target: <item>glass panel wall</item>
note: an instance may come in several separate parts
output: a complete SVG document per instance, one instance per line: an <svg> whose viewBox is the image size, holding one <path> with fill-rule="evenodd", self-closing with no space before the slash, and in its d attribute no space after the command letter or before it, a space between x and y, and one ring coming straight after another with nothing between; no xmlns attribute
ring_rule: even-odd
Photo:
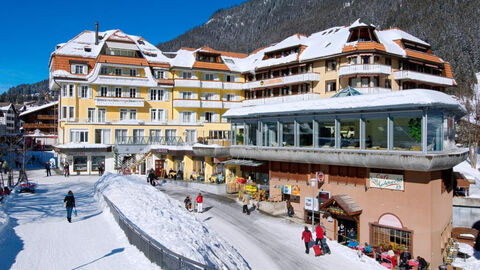
<svg viewBox="0 0 480 270"><path fill-rule="evenodd" d="M442 114L436 113L429 113L427 116L427 151L442 151L442 132L443 118Z"/></svg>
<svg viewBox="0 0 480 270"><path fill-rule="evenodd" d="M258 123L256 122L250 122L246 124L246 126L248 131L246 143L244 144L249 145L257 145L257 135Z"/></svg>
<svg viewBox="0 0 480 270"><path fill-rule="evenodd" d="M317 147L322 148L334 148L335 146L335 121L336 120L333 119L329 120L317 120L316 134L316 138L315 138L317 145Z"/></svg>
<svg viewBox="0 0 480 270"><path fill-rule="evenodd" d="M285 121L281 123L282 127L282 146L287 147L291 147L295 146L294 130L295 130L294 126L294 122L293 120L287 121L289 120L285 120Z"/></svg>
<svg viewBox="0 0 480 270"><path fill-rule="evenodd" d="M233 144L236 145L243 145L244 143L244 134L245 132L244 125L239 123L236 123L232 125L233 133Z"/></svg>
<svg viewBox="0 0 480 270"><path fill-rule="evenodd" d="M275 121L264 121L263 124L262 136L263 146L267 146L274 147L278 146L278 133L277 122Z"/></svg>
<svg viewBox="0 0 480 270"><path fill-rule="evenodd" d="M298 121L298 125L299 129L298 133L299 137L299 146L302 147L313 147L313 122L312 120L308 121L305 121L301 120L303 121Z"/></svg>
<svg viewBox="0 0 480 270"><path fill-rule="evenodd" d="M367 116L365 119L365 148L369 150L388 150L388 117L371 117Z"/></svg>
<svg viewBox="0 0 480 270"><path fill-rule="evenodd" d="M410 151L422 151L422 116L419 114L415 115L407 116L393 116L393 150Z"/></svg>
<svg viewBox="0 0 480 270"><path fill-rule="evenodd" d="M359 149L360 147L360 120L358 119L340 119L340 121L341 148L348 149Z"/></svg>

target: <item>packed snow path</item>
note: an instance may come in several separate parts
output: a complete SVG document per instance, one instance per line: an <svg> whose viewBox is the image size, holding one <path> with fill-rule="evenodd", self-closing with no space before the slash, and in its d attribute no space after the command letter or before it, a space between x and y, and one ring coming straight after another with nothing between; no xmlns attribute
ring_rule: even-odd
<svg viewBox="0 0 480 270"><path fill-rule="evenodd" d="M134 247L130 245L124 233L118 226L109 212L100 208L94 197L93 185L99 176L72 176L66 179L62 176L45 177L45 170L27 171L30 180L39 184L36 194L13 194L2 206L10 219L0 234L0 269L159 269ZM63 206L63 199L68 190L72 190L75 196L78 213L78 217L72 217L72 224L66 222L66 212Z"/></svg>
<svg viewBox="0 0 480 270"><path fill-rule="evenodd" d="M328 242L333 254L315 257L311 248L309 255L305 254L305 248L301 236L304 225L294 223L286 219L271 217L254 211L248 216L242 213L242 206L232 199L222 196L202 192L204 199L203 213L195 213L199 219L205 222L222 237L236 247L253 269L346 269L385 269L376 262L367 258L359 259L355 252L332 241ZM157 187L161 191L182 202L188 194L193 200L200 191L167 183Z"/></svg>

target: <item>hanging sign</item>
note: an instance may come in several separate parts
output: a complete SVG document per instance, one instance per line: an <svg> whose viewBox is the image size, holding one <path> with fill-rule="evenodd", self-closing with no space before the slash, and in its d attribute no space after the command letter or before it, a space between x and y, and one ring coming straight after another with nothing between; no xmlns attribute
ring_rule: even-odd
<svg viewBox="0 0 480 270"><path fill-rule="evenodd" d="M304 208L307 210L312 210L312 204L314 207L314 211L318 211L319 209L318 200L313 200L312 197L305 197Z"/></svg>
<svg viewBox="0 0 480 270"><path fill-rule="evenodd" d="M291 195L295 196L299 196L300 194L300 189L298 185L294 185L292 186Z"/></svg>
<svg viewBox="0 0 480 270"><path fill-rule="evenodd" d="M373 188L390 189L403 191L404 189L404 182L403 175L390 174L380 173L370 173L370 187Z"/></svg>

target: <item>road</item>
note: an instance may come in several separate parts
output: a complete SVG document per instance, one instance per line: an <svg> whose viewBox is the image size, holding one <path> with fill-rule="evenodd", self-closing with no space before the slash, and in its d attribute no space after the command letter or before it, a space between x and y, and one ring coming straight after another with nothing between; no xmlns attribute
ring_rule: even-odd
<svg viewBox="0 0 480 270"><path fill-rule="evenodd" d="M377 263L364 257L361 261L353 251L332 241L328 242L333 254L319 257L315 257L312 249L309 255L305 254L304 245L301 239L302 225L283 218L272 217L253 210L250 216L242 213L242 206L231 198L203 192L204 200L204 213L195 213L196 217L202 220L222 237L233 245L247 261L253 269L385 269ZM181 187L171 183L167 183L157 188L171 197L183 201L187 194L195 198L199 191L193 188Z"/></svg>

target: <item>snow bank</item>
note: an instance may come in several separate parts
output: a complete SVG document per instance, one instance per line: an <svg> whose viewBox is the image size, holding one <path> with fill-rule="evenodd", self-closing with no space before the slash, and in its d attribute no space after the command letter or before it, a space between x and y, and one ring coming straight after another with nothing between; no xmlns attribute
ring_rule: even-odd
<svg viewBox="0 0 480 270"><path fill-rule="evenodd" d="M170 250L198 262L222 269L250 269L249 265L236 249L218 236L206 226L191 213L185 210L184 206L176 200L171 198L149 185L144 178L107 173L96 182L95 187L97 199L101 200L103 194L116 205L124 215L144 231Z"/></svg>
<svg viewBox="0 0 480 270"><path fill-rule="evenodd" d="M3 205L0 208L0 232L2 231L4 227L7 223L8 221L8 217L6 213L4 212Z"/></svg>
<svg viewBox="0 0 480 270"><path fill-rule="evenodd" d="M466 160L461 163L455 166L453 169L454 172L458 172L462 174L468 179L474 180L476 184L470 185L470 193L469 197L476 198L480 198L480 174L479 167L480 163L477 164L477 169L472 168L470 163L469 160Z"/></svg>
<svg viewBox="0 0 480 270"><path fill-rule="evenodd" d="M469 259L455 258L452 264L455 267L459 267L462 269L467 270L471 270L480 269L480 260L474 257L474 251L473 247L467 244L463 243L459 243L459 251L471 257L467 258ZM477 254L477 257L480 256L480 254ZM476 253L480 253L480 252L477 251Z"/></svg>

